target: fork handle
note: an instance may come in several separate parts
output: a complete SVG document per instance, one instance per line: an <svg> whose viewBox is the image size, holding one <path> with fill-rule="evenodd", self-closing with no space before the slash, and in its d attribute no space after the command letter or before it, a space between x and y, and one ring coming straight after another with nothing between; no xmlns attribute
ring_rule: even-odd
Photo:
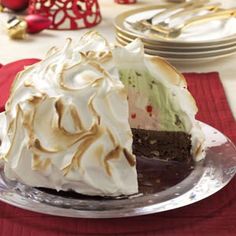
<svg viewBox="0 0 236 236"><path fill-rule="evenodd" d="M229 9L227 10L223 10L216 12L211 13L206 15L194 17L188 20L182 25L179 27L177 28L182 30L184 29L195 24L199 24L210 21L211 20L226 19L224 18L235 17L236 15L236 9Z"/></svg>
<svg viewBox="0 0 236 236"><path fill-rule="evenodd" d="M198 5L200 3L204 4L210 1L208 0L200 0L198 3L192 0L192 1L185 2L177 4L175 4L167 9L157 13L148 20L151 21L154 19L154 18L163 16L181 8L185 8L185 7Z"/></svg>
<svg viewBox="0 0 236 236"><path fill-rule="evenodd" d="M177 17L188 15L190 13L195 13L199 12L203 10L208 10L213 12L219 9L219 8L221 4L217 3L216 4L208 5L206 5L200 4L196 6L194 5L192 5L188 7L184 10L176 13L176 14L171 15L169 19L170 21L176 19L174 18L179 18Z"/></svg>

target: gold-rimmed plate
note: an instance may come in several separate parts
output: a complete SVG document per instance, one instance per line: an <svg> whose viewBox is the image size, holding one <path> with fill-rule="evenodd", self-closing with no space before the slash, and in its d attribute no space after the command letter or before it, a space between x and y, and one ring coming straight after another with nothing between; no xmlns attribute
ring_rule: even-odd
<svg viewBox="0 0 236 236"><path fill-rule="evenodd" d="M153 35L143 33L139 31L133 29L126 21L133 22L140 20L146 19L153 15L159 11L163 11L169 7L169 5L154 5L149 7L140 8L124 12L116 17L114 23L115 27L120 31L124 32L129 35L133 37L138 37L147 42L154 43L154 44L158 42L160 44L173 46L178 47L185 47L189 46L194 47L206 46L206 47L219 45L223 46L224 44L231 43L236 41L236 18L232 18L234 22L226 21L230 23L228 26L225 21L220 21L216 24L219 24L223 27L226 23L227 27L222 29L220 26L218 32L214 31L214 26L213 29L213 34L209 37L209 33L193 30L198 33L202 35L208 36L199 38L199 35L197 40L191 39L193 40L188 40L181 38L176 38L172 39L168 38L163 38L156 35L155 39ZM206 30L209 30L209 23L208 25ZM230 29L233 31L228 32ZM224 32L225 29L227 32Z"/></svg>
<svg viewBox="0 0 236 236"><path fill-rule="evenodd" d="M226 57L234 55L236 53L236 49L230 49L222 54L223 53L210 53L206 55L199 55L195 56L181 55L182 56L176 55L168 55L165 53L161 53L155 50L147 49L145 47L145 53L149 55L158 56L163 58L167 60L172 63L179 62L183 63L182 62L186 63L186 62L190 63L194 63L198 62L199 63L203 63L211 61L220 59ZM124 46L129 44L118 37L116 37L117 42L121 45Z"/></svg>
<svg viewBox="0 0 236 236"><path fill-rule="evenodd" d="M171 52L182 52L186 53L205 52L220 50L228 49L236 46L236 40L223 45L213 45L209 47L174 47L167 45L162 45L164 44L146 42L146 41L139 37L131 37L125 33L116 29L116 35L121 39L128 42L131 42L137 38L140 38L142 41L146 49L147 48L154 49L158 49L162 51Z"/></svg>
<svg viewBox="0 0 236 236"><path fill-rule="evenodd" d="M155 51L155 52L171 56L184 56L193 57L198 56L202 57L207 56L213 54L226 54L230 51L236 51L236 42L229 47L224 47L208 50L200 51L202 50L191 51L177 50L173 51L170 49L168 50L167 48L166 50L158 46L152 45L145 45L144 43L144 46L146 50ZM121 36L123 35L117 33L116 35L117 39L118 39L124 43L130 43L134 40Z"/></svg>

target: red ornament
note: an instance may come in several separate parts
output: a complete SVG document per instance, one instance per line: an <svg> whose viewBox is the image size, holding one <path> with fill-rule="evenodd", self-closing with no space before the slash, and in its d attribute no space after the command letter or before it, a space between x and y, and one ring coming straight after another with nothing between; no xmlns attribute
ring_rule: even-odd
<svg viewBox="0 0 236 236"><path fill-rule="evenodd" d="M15 16L8 20L7 25L7 30L9 37L13 38L14 39L24 39L28 33L32 34L37 33L49 27L51 23L51 21L45 17L37 15L29 15L25 17L25 19L18 17Z"/></svg>
<svg viewBox="0 0 236 236"><path fill-rule="evenodd" d="M101 16L98 1L99 0L51 0L30 0L29 9L29 14L37 14L45 16L52 21L52 23L49 28L52 29L80 29L85 28L92 27L101 22Z"/></svg>
<svg viewBox="0 0 236 236"><path fill-rule="evenodd" d="M51 20L44 16L37 15L35 14L31 14L33 15L28 15L24 18L27 24L27 33L28 33L32 34L37 33L45 29L48 29L52 22L51 21Z"/></svg>
<svg viewBox="0 0 236 236"><path fill-rule="evenodd" d="M0 2L2 6L7 8L13 11L21 11L25 10L28 6L29 4L29 0L0 0Z"/></svg>

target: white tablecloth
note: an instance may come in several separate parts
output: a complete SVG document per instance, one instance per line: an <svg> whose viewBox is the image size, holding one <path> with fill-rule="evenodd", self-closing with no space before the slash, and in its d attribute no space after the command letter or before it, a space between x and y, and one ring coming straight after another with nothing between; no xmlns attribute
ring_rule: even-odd
<svg viewBox="0 0 236 236"><path fill-rule="evenodd" d="M2 26L0 33L0 63L5 64L12 61L24 58L43 58L49 49L54 46L60 47L64 45L65 39L69 37L75 40L77 39L88 30L64 31L60 31L46 30L38 34L29 36L27 40L17 41L9 39ZM206 63L186 64L179 64L174 65L182 72L203 72L218 71L220 75L230 107L236 119L236 54L227 58L221 59ZM100 0L99 2L103 18L102 23L93 28L106 36L109 41L114 42L115 40L115 35L113 26L112 26L114 17L124 11L134 8L148 5L153 3L157 4L165 1L149 0L140 0L137 4L125 5L121 5L115 4L113 0ZM225 1L221 0L226 7L236 5L236 0L229 0ZM0 22L6 22L6 14L2 13L0 15Z"/></svg>

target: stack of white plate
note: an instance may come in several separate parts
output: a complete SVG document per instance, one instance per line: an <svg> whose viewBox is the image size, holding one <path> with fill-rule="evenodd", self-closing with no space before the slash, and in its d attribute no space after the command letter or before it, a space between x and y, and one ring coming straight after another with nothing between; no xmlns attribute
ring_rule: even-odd
<svg viewBox="0 0 236 236"><path fill-rule="evenodd" d="M149 31L150 30L143 31L135 29L131 24L143 20L148 19L159 12L164 11L170 7L170 5L155 5L125 12L117 16L114 22L116 30L116 39L121 45L125 45L131 42L136 38L139 38L143 41L146 53L152 55L157 55L165 58L171 61L186 61L190 62L214 60L223 57L236 53L236 15L225 19L212 20L206 23L193 25L185 29L177 38L160 37L159 35ZM163 21L162 20L154 19L158 22Z"/></svg>

